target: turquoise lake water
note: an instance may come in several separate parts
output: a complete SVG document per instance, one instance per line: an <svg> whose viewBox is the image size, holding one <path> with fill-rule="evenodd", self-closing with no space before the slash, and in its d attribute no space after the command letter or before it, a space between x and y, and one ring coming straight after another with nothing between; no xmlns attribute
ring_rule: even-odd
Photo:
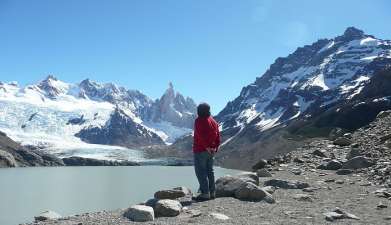
<svg viewBox="0 0 391 225"><path fill-rule="evenodd" d="M124 208L136 203L143 202L153 196L154 192L158 190L180 186L185 186L191 188L194 192L199 187L192 167L146 166L138 166L134 167L50 167L20 168L0 169L0 191L1 195L0 206L0 225L13 225L26 222L32 222L35 216L41 212L47 210L55 211L64 216L78 214L86 212ZM215 168L216 177L225 175L238 173L238 171L220 168Z"/></svg>

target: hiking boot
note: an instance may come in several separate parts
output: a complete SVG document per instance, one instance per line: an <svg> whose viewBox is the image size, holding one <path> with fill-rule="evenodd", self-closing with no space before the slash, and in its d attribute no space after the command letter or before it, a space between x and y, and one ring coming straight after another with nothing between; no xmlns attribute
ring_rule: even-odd
<svg viewBox="0 0 391 225"><path fill-rule="evenodd" d="M210 199L215 199L216 197L216 193L215 192L211 192L210 195Z"/></svg>
<svg viewBox="0 0 391 225"><path fill-rule="evenodd" d="M208 194L199 194L198 196L194 197L192 197L192 200L194 200L198 202L200 202L210 200L210 195Z"/></svg>

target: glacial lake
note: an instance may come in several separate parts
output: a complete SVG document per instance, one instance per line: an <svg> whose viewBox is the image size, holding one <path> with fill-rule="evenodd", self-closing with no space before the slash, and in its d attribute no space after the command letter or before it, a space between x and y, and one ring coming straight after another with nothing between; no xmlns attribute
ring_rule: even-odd
<svg viewBox="0 0 391 225"><path fill-rule="evenodd" d="M138 166L134 167L40 167L0 169L0 191L1 195L0 204L0 225L14 225L27 222L33 222L35 216L46 210L56 211L63 216L79 214L87 212L125 208L133 204L143 202L153 196L154 192L158 190L180 186L185 186L190 188L195 192L197 191L198 183L195 176L193 167L188 166L184 167L156 166ZM228 174L237 174L239 171L220 168L215 168L215 172L216 178Z"/></svg>

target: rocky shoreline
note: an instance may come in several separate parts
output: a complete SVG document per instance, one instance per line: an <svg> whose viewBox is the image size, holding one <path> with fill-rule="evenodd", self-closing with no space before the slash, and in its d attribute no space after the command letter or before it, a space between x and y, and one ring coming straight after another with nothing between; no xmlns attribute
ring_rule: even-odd
<svg viewBox="0 0 391 225"><path fill-rule="evenodd" d="M295 176L286 166L270 169L271 177L259 177L254 173L245 173L234 176L225 176L217 179L217 199L201 202L195 202L191 200L192 193L188 188L182 187L165 190L157 191L153 197L145 202L122 209L111 211L105 211L62 217L53 212L46 212L36 217L36 222L23 225L77 225L138 224L142 222L146 224L292 224L386 224L391 222L390 198L379 193L384 193L384 187L376 185L368 185L368 181L358 174L338 175L325 170L307 171Z"/></svg>

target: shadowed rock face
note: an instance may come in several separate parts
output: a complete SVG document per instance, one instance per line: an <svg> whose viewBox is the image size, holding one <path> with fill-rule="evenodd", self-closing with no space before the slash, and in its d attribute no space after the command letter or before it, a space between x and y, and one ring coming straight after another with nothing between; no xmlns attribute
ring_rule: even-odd
<svg viewBox="0 0 391 225"><path fill-rule="evenodd" d="M161 138L156 134L151 132L141 125L135 122L122 110L117 107L110 117L110 118L103 127L89 127L81 130L81 131L75 135L80 138L84 141L90 143L99 144L116 145L130 147L134 147L156 145L160 145L164 144Z"/></svg>
<svg viewBox="0 0 391 225"><path fill-rule="evenodd" d="M88 158L76 157L70 157L68 158L64 158L62 159L65 165L68 166L138 166L139 164L135 162L125 161L115 161L101 160Z"/></svg>
<svg viewBox="0 0 391 225"><path fill-rule="evenodd" d="M35 150L26 148L22 146L18 143L9 138L5 133L0 132L0 167L12 167L21 166L19 167L28 166L63 166L64 164L62 160L52 155L48 154Z"/></svg>

